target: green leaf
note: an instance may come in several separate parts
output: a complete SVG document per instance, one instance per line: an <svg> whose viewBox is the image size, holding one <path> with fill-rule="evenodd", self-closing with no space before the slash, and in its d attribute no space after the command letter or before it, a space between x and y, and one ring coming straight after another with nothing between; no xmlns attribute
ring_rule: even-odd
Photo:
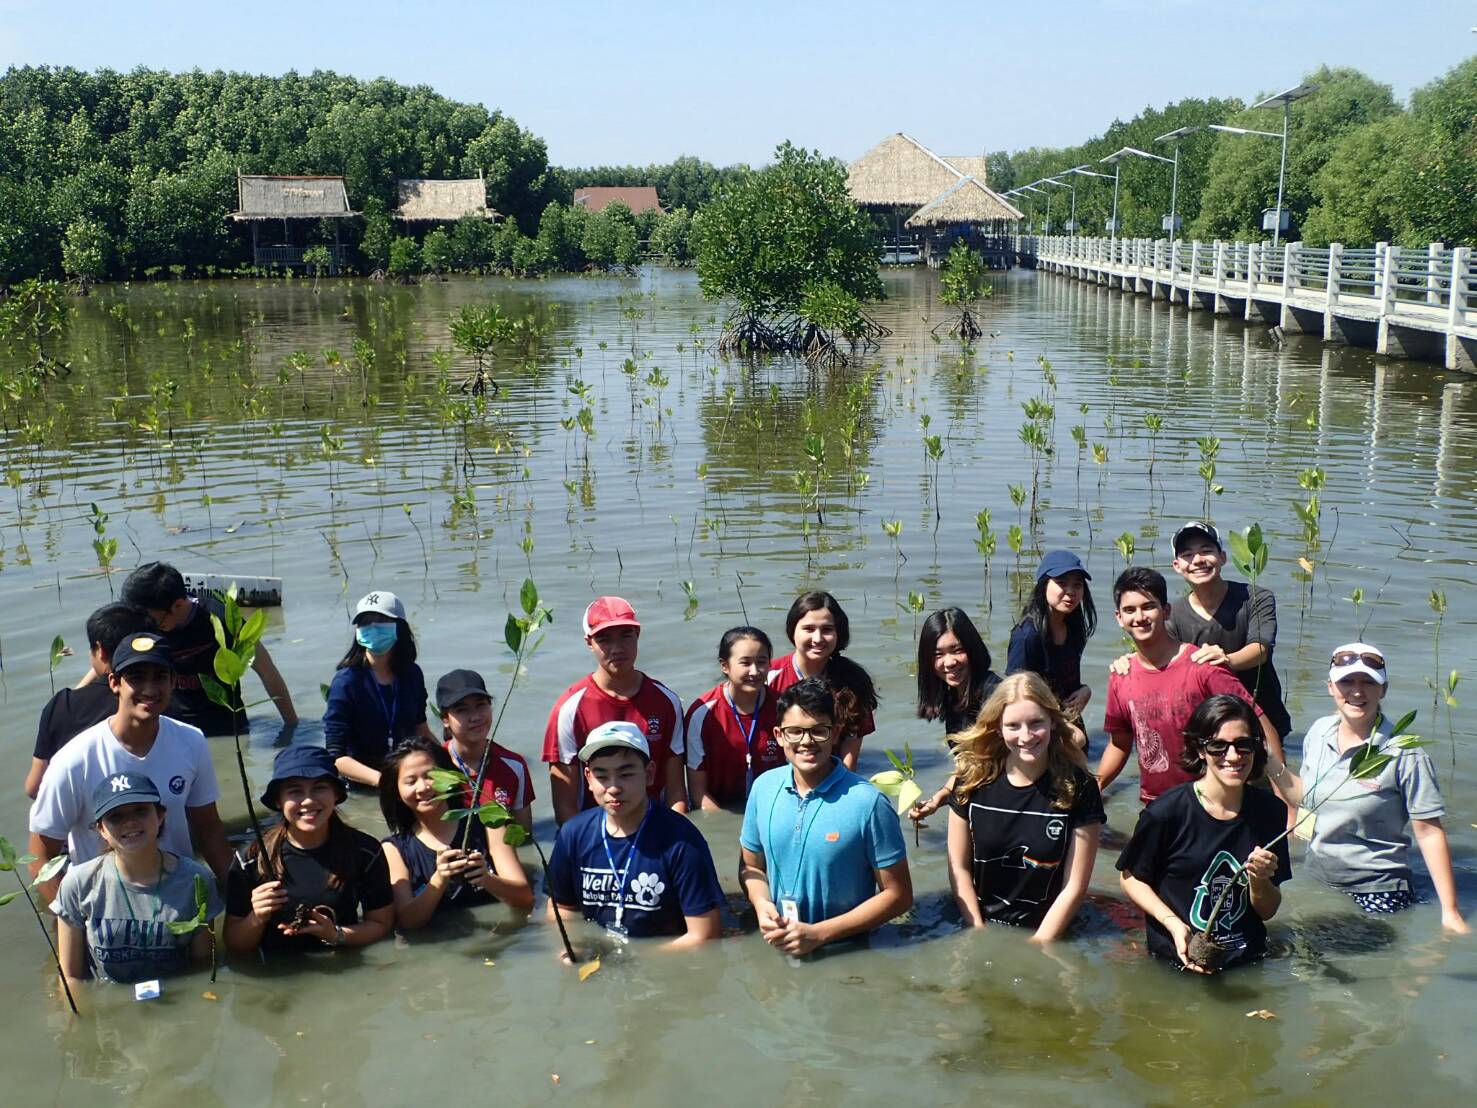
<svg viewBox="0 0 1477 1108"><path fill-rule="evenodd" d="M54 636L49 653L49 669L54 670L61 659L65 655L66 645L61 635Z"/></svg>
<svg viewBox="0 0 1477 1108"><path fill-rule="evenodd" d="M208 699L213 703L229 709L234 710L233 698L229 689L209 674L201 673L199 679Z"/></svg>
<svg viewBox="0 0 1477 1108"><path fill-rule="evenodd" d="M210 618L216 641L218 648L222 650L229 650L227 638L226 630L220 618L213 613L210 613Z"/></svg>
<svg viewBox="0 0 1477 1108"><path fill-rule="evenodd" d="M505 842L510 846L515 848L527 842L531 836L525 827L515 821L504 825L503 829Z"/></svg>
<svg viewBox="0 0 1477 1108"><path fill-rule="evenodd" d="M7 869L13 867L17 859L16 851L8 839L0 835L0 865Z"/></svg>
<svg viewBox="0 0 1477 1108"><path fill-rule="evenodd" d="M1393 745L1402 750L1415 749L1427 746L1434 745L1434 740L1423 740L1419 736L1406 734L1397 737L1394 741Z"/></svg>
<svg viewBox="0 0 1477 1108"><path fill-rule="evenodd" d="M223 648L216 651L213 660L213 668L216 678L224 685L233 687L241 682L248 667L245 661L232 650Z"/></svg>
<svg viewBox="0 0 1477 1108"><path fill-rule="evenodd" d="M1349 780L1362 780L1378 776L1389 763L1394 760L1394 755L1378 751L1371 743L1365 743L1356 751L1351 760L1349 775Z"/></svg>
<svg viewBox="0 0 1477 1108"><path fill-rule="evenodd" d="M326 704L329 696L330 688L328 683L320 683L319 687L321 695Z"/></svg>
<svg viewBox="0 0 1477 1108"><path fill-rule="evenodd" d="M532 616L537 608L539 597L538 591L534 581L530 578L526 578L520 589L520 604L525 615Z"/></svg>
<svg viewBox="0 0 1477 1108"><path fill-rule="evenodd" d="M190 934L202 926L202 922L196 919L191 920L171 921L165 924L170 933L179 936Z"/></svg>
<svg viewBox="0 0 1477 1108"><path fill-rule="evenodd" d="M504 806L496 802L488 802L481 805L476 809L477 817L486 827L500 827L512 820L511 815Z"/></svg>
<svg viewBox="0 0 1477 1108"><path fill-rule="evenodd" d="M21 894L17 891L13 891L11 892L0 895L0 908L8 904Z"/></svg>
<svg viewBox="0 0 1477 1108"><path fill-rule="evenodd" d="M906 775L906 767L903 761L890 749L885 749L884 754L897 771Z"/></svg>
<svg viewBox="0 0 1477 1108"><path fill-rule="evenodd" d="M505 642L514 653L518 653L525 637L524 627L517 617L510 613L505 624Z"/></svg>
<svg viewBox="0 0 1477 1108"><path fill-rule="evenodd" d="M68 853L61 853L51 858L40 868L31 884L34 888L56 876L68 864L69 858Z"/></svg>
<svg viewBox="0 0 1477 1108"><path fill-rule="evenodd" d="M253 652L266 628L266 613L264 609L258 609L247 619L238 636L235 648L236 653L243 658L249 658Z"/></svg>
<svg viewBox="0 0 1477 1108"><path fill-rule="evenodd" d="M1395 736L1399 736L1405 733L1417 717L1419 711L1413 710L1408 712L1403 716L1394 724L1392 732Z"/></svg>
<svg viewBox="0 0 1477 1108"><path fill-rule="evenodd" d="M429 776L438 791L450 791L462 788L471 783L469 777L459 770L435 768L431 770Z"/></svg>

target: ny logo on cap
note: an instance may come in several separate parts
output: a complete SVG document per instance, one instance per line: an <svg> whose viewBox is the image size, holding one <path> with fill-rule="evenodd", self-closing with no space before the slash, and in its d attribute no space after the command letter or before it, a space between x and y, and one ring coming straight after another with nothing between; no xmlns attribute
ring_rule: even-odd
<svg viewBox="0 0 1477 1108"><path fill-rule="evenodd" d="M375 592L368 595L365 599L365 603L372 605L378 604L380 601L379 593Z"/></svg>
<svg viewBox="0 0 1477 1108"><path fill-rule="evenodd" d="M115 793L127 791L131 787L131 782L127 776L120 775L110 778L110 784L111 790Z"/></svg>

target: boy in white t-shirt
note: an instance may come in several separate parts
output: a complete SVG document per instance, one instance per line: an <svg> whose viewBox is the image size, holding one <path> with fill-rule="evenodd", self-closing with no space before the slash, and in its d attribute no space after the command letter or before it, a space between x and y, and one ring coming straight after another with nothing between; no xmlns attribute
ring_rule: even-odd
<svg viewBox="0 0 1477 1108"><path fill-rule="evenodd" d="M31 851L37 858L35 871L57 854L68 852L72 864L85 861L101 853L101 841L91 819L91 798L98 785L114 774L141 774L156 782L167 817L160 846L185 858L199 853L222 882L231 857L216 803L219 791L202 731L166 717L175 674L169 649L160 634L140 633L124 639L114 652L108 682L120 700L117 713L76 736L57 753L47 770L30 813ZM47 902L55 898L57 879L41 886Z"/></svg>

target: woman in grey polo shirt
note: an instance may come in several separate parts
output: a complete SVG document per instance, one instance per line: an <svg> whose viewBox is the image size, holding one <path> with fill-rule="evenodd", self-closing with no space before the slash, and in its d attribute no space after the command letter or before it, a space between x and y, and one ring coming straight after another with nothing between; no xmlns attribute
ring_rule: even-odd
<svg viewBox="0 0 1477 1108"><path fill-rule="evenodd" d="M1469 931L1459 909L1447 838L1442 823L1444 808L1431 758L1422 750L1390 748L1392 725L1379 708L1389 688L1383 652L1366 643L1357 642L1338 647L1332 654L1328 685L1337 713L1315 721L1304 738L1301 776L1275 759L1268 764L1269 775L1288 803L1314 808L1306 867L1314 877L1352 897L1365 912L1394 913L1416 902L1411 883L1408 825L1423 856L1441 905L1443 927L1458 934ZM1376 777L1350 781L1349 771L1354 752L1372 738L1376 747L1395 756Z"/></svg>

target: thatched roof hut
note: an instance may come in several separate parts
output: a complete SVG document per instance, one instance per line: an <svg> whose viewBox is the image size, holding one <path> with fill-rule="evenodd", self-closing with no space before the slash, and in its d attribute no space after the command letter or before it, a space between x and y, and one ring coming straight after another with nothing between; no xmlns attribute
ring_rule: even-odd
<svg viewBox="0 0 1477 1108"><path fill-rule="evenodd" d="M921 207L904 225L910 228L945 226L955 224L979 225L998 220L1012 221L1024 218L1024 214L973 176L966 176Z"/></svg>
<svg viewBox="0 0 1477 1108"><path fill-rule="evenodd" d="M987 159L983 156L945 156L945 160L966 176L972 176L981 182L987 182Z"/></svg>
<svg viewBox="0 0 1477 1108"><path fill-rule="evenodd" d="M848 169L848 189L857 205L889 208L922 206L965 177L958 168L906 134L898 131L851 163Z"/></svg>
<svg viewBox="0 0 1477 1108"><path fill-rule="evenodd" d="M452 222L467 217L491 220L498 218L499 214L487 206L484 180L480 175L475 178L451 180L413 179L398 179L397 184L398 203L392 214L396 219L406 222Z"/></svg>
<svg viewBox="0 0 1477 1108"><path fill-rule="evenodd" d="M238 174L238 210L228 213L227 218L238 221L252 221L294 219L337 219L355 217L361 214L350 209L344 177L338 176L292 176L248 175Z"/></svg>

